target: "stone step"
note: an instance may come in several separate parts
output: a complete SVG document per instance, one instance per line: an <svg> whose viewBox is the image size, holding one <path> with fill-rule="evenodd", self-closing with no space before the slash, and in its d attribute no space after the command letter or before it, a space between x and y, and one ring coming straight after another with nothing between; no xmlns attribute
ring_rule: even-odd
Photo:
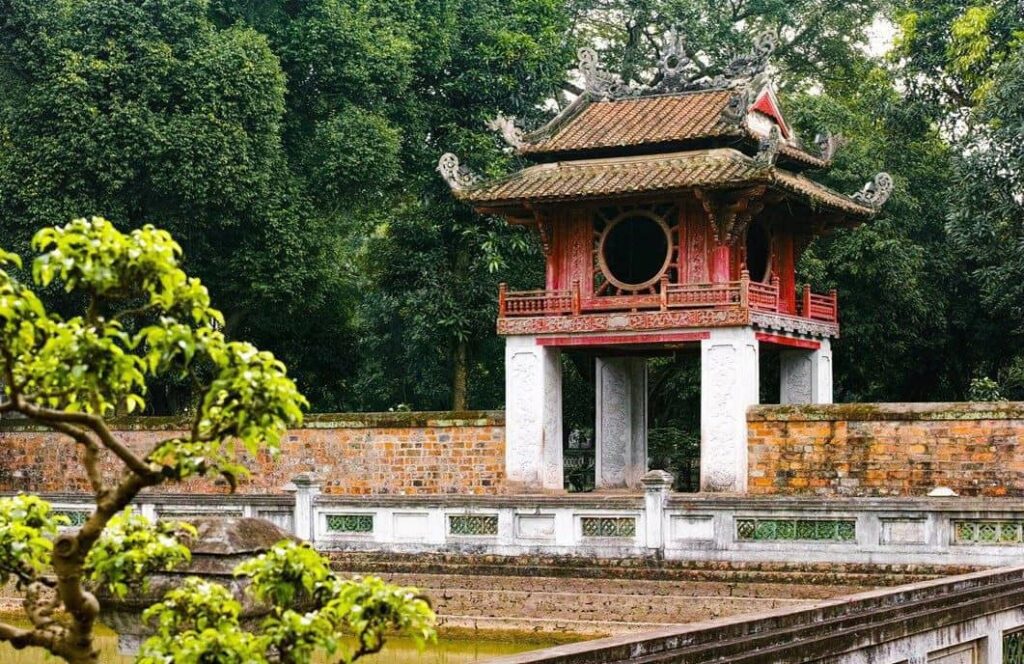
<svg viewBox="0 0 1024 664"><path fill-rule="evenodd" d="M855 585L840 585L826 586L802 584L750 583L711 581L666 581L580 578L465 575L384 572L380 575L392 583L441 590L453 589L461 590L508 591L574 593L578 594L591 593L652 596L798 599L821 599L863 591L867 587ZM341 575L358 575L358 570L337 569Z"/></svg>
<svg viewBox="0 0 1024 664"><path fill-rule="evenodd" d="M823 575L862 577L873 576L898 578L901 582L907 578L934 578L977 571L975 567L938 565L887 565L844 563L754 562L663 560L652 558L599 558L545 555L502 556L489 554L453 553L426 553L414 554L377 551L341 551L330 554L338 561L347 561L351 566L382 565L397 567L415 567L419 572L434 566L441 572L456 566L463 571L482 570L483 574L502 575L517 575L526 570L548 569L558 571L546 576L580 576L582 571L590 575L605 574L611 577L621 576L654 578L658 575L721 575L780 574L790 578L805 577L812 580Z"/></svg>
<svg viewBox="0 0 1024 664"><path fill-rule="evenodd" d="M439 615L438 626L442 629L471 630L490 633L492 637L496 633L575 634L589 639L618 634L648 632L666 627L665 623L634 622L630 623L621 622L535 618L531 619L519 617L511 618L500 617L496 618L471 615Z"/></svg>
<svg viewBox="0 0 1024 664"><path fill-rule="evenodd" d="M768 598L686 597L631 595L591 593L586 594L568 593L465 590L420 588L430 598L436 611L443 616L457 615L502 618L539 619L596 622L670 624L681 624L772 609L808 605L814 600L772 599Z"/></svg>
<svg viewBox="0 0 1024 664"><path fill-rule="evenodd" d="M360 556L352 557L347 553L331 553L336 567L363 573L445 574L520 577L531 576L644 580L667 580L685 582L697 581L790 584L871 587L893 586L933 579L975 570L959 568L935 568L912 570L900 570L860 568L848 569L838 565L834 570L826 566L810 565L803 569L797 566L775 568L758 566L717 569L703 566L695 567L670 566L658 567L591 565L575 561L571 564L525 564L521 562L497 562L453 559L449 560L390 558L382 553L372 557Z"/></svg>

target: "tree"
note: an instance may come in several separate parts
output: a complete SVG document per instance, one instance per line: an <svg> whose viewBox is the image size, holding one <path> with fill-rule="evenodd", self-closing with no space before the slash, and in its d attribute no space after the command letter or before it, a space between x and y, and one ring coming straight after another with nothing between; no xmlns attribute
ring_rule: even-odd
<svg viewBox="0 0 1024 664"><path fill-rule="evenodd" d="M409 97L403 113L403 188L389 208L367 217L358 264L365 286L358 313L361 355L360 392L386 404L410 403L415 407L463 409L469 404L501 405L502 347L493 332L498 282L525 282L542 266L534 237L498 219L481 217L456 201L435 170L438 157L449 150L464 155L475 170L493 175L508 171L513 163L486 122L500 113L517 116L529 124L547 116L542 104L558 92L575 51L567 5L555 0L461 0L457 3L426 0L409 4L409 34L415 47Z"/></svg>
<svg viewBox="0 0 1024 664"><path fill-rule="evenodd" d="M38 496L20 496L0 502L0 583L12 582L23 592L29 627L0 624L0 638L18 647L39 646L73 664L98 663L92 632L100 609L94 590L101 585L121 595L151 571L186 561L189 551L173 537L188 530L176 524L153 524L126 509L142 489L195 476L219 474L233 485L246 471L237 458L240 451L277 453L285 429L300 422L305 401L279 360L248 343L228 340L222 330L223 315L212 307L206 287L180 269L181 250L168 233L148 225L125 235L103 218L93 217L38 231L31 244L38 253L29 270L36 288L59 286L81 305L79 314L65 317L47 309L40 297L18 277L22 263L18 255L0 250L0 374L4 378L0 413L16 412L65 435L78 450L95 499L95 510L79 530L59 530L60 520ZM317 553L294 544L283 544L239 569L252 579L253 592L275 608L262 636L245 633L237 626L237 606L224 590L195 581L168 596L151 614L160 620L158 634L146 644L146 661L199 662L201 653L217 653L220 661L307 662L316 648L337 652L339 634L356 633L358 648L342 655L348 660L379 647L385 628L396 627L424 639L430 636L430 607L407 591L384 586L379 581L345 582L335 579ZM119 410L130 413L144 408L148 382L172 375L195 386L188 433L165 440L146 450L134 449L112 433L104 419ZM299 591L308 595L314 609L305 617L288 608ZM113 473L103 470L109 460L115 461Z"/></svg>
<svg viewBox="0 0 1024 664"><path fill-rule="evenodd" d="M902 0L896 4L895 18L901 30L894 55L898 62L902 85L911 96L925 100L931 105L936 120L953 132L963 131L962 123L971 109L984 100L1001 65L1018 50L1023 29L1020 5L1016 0L997 0L993 2L977 2L970 0Z"/></svg>
<svg viewBox="0 0 1024 664"><path fill-rule="evenodd" d="M84 213L106 215L128 230L155 219L181 242L188 252L189 267L227 307L225 327L229 332L258 340L288 360L304 386L329 385L350 366L344 340L350 316L344 273L336 269L339 232L314 207L295 173L285 143L287 87L280 60L264 35L240 23L217 25L205 0L70 0L0 0L0 143L0 206L4 211L3 237L27 239L42 225ZM174 412L183 407L186 391L179 386L154 385L147 404L158 412ZM295 323L319 318L316 326ZM331 343L330 354L318 345Z"/></svg>
<svg viewBox="0 0 1024 664"><path fill-rule="evenodd" d="M1024 192L1024 157L1020 145L1021 127L1024 122L1024 103L1020 100L1024 89L1024 56L1018 51L995 74L989 91L971 115L971 131L960 143L956 161L956 180L952 193L948 229L959 260L971 278L973 288L970 294L986 313L978 321L980 347L984 352L974 373L986 376L997 376L1006 394L1020 397L1024 392L1024 331L1020 322L1024 316L1024 230L1021 223L1024 216L1020 193Z"/></svg>

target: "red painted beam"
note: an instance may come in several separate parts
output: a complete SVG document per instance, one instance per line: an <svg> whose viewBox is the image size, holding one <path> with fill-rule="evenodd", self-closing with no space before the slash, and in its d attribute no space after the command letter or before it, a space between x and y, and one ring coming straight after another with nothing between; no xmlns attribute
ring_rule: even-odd
<svg viewBox="0 0 1024 664"><path fill-rule="evenodd" d="M765 333L756 333L756 337L758 341L771 344L795 348L811 350L818 350L821 346L821 342L805 339L800 339Z"/></svg>
<svg viewBox="0 0 1024 664"><path fill-rule="evenodd" d="M621 335L575 336L561 336L541 337L537 339L538 346L575 347L624 345L692 343L711 338L709 332L680 332L678 333Z"/></svg>

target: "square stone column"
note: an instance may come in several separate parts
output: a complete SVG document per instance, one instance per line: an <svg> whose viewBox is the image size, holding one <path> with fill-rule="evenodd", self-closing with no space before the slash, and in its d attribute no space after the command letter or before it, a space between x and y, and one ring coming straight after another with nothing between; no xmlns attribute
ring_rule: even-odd
<svg viewBox="0 0 1024 664"><path fill-rule="evenodd" d="M701 341L701 490L715 492L745 492L747 487L748 442L746 413L749 406L757 404L759 400L759 343L752 328L721 328L711 330L709 338Z"/></svg>
<svg viewBox="0 0 1024 664"><path fill-rule="evenodd" d="M596 461L595 488L638 488L647 466L647 367L646 358L606 357L596 359L595 376L596 413L595 450Z"/></svg>
<svg viewBox="0 0 1024 664"><path fill-rule="evenodd" d="M538 345L535 336L508 336L506 340L506 459L505 464L507 481L510 489L517 491L563 491L562 422L562 379L560 353L558 349Z"/></svg>
<svg viewBox="0 0 1024 664"><path fill-rule="evenodd" d="M832 356L830 341L825 338L818 350L805 350L793 349L780 352L780 400L783 405L794 404L829 404L833 403Z"/></svg>

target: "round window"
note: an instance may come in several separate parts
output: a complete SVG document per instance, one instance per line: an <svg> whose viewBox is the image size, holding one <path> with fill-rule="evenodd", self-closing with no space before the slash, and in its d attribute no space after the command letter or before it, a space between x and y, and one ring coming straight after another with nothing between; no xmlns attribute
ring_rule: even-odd
<svg viewBox="0 0 1024 664"><path fill-rule="evenodd" d="M623 290L642 290L655 284L668 267L671 260L671 241L669 228L662 220L652 214L640 212L627 212L611 222L601 235L599 253L602 271L611 283Z"/></svg>
<svg viewBox="0 0 1024 664"><path fill-rule="evenodd" d="M746 263L751 279L760 282L767 282L770 277L771 249L771 237L763 224L756 223L747 228L746 241Z"/></svg>

